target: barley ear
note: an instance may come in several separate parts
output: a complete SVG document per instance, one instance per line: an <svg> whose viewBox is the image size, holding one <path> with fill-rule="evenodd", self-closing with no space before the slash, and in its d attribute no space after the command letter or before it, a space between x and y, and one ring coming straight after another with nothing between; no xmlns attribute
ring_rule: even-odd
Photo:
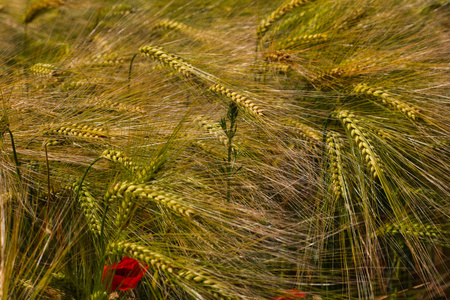
<svg viewBox="0 0 450 300"><path fill-rule="evenodd" d="M419 110L407 103L398 99L385 90L380 88L373 88L364 83L358 85L354 88L353 92L357 94L361 94L369 97L380 102L401 113L411 120L416 121L418 118Z"/></svg>
<svg viewBox="0 0 450 300"><path fill-rule="evenodd" d="M344 127L351 137L356 144L373 178L379 178L381 173L383 172L383 167L381 161L379 157L374 150L372 143L363 131L361 126L353 113L351 113L348 111L340 111L338 114L338 119L340 119Z"/></svg>
<svg viewBox="0 0 450 300"><path fill-rule="evenodd" d="M32 4L27 10L24 17L24 23L27 24L31 22L39 15L45 12L58 7L59 6L63 4L63 0L41 0Z"/></svg>
<svg viewBox="0 0 450 300"><path fill-rule="evenodd" d="M263 110L259 107L251 100L246 97L234 92L220 84L215 84L210 87L209 90L216 93L224 96L229 98L230 99L246 111L250 112L252 115L257 116L263 116Z"/></svg>

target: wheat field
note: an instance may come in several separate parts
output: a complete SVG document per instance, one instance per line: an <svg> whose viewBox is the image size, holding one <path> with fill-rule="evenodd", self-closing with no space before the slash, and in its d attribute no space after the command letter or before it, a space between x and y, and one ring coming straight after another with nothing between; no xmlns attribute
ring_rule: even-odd
<svg viewBox="0 0 450 300"><path fill-rule="evenodd" d="M0 0L0 299L250 299L446 299L450 289L450 142L450 34L450 2L443 0L171 0L84 0ZM128 256L147 269L135 288L117 291L105 277L105 271Z"/></svg>

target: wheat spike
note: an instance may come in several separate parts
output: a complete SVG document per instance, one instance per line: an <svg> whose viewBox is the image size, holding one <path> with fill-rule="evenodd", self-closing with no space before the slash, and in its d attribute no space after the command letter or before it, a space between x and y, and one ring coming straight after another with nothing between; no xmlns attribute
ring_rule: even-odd
<svg viewBox="0 0 450 300"><path fill-rule="evenodd" d="M314 1L315 0L293 0L286 4L281 6L266 18L260 22L260 24L258 28L258 36L261 37L265 34L272 25L274 23L286 14L292 11L296 8L300 6Z"/></svg>
<svg viewBox="0 0 450 300"><path fill-rule="evenodd" d="M179 31L180 32L190 31L194 30L190 27L182 23L176 21L165 19L166 20L162 20L155 25L155 28L163 28L163 29Z"/></svg>
<svg viewBox="0 0 450 300"><path fill-rule="evenodd" d="M330 164L330 169L332 181L333 196L337 199L342 198L343 194L345 183L343 175L345 166L343 162L341 150L343 146L342 140L339 134L334 132L329 132L327 135L326 143L329 156L331 161Z"/></svg>
<svg viewBox="0 0 450 300"><path fill-rule="evenodd" d="M108 294L104 291L97 291L93 292L90 296L90 300L104 300L108 299Z"/></svg>
<svg viewBox="0 0 450 300"><path fill-rule="evenodd" d="M39 63L35 64L29 68L29 72L34 75L38 76L42 76L49 77L57 75L56 67L55 66L51 64L50 64Z"/></svg>
<svg viewBox="0 0 450 300"><path fill-rule="evenodd" d="M93 139L103 138L107 137L106 133L102 130L104 129L87 125L72 123L67 123L60 126L53 128L45 129L43 133L46 135L61 135L77 137L88 138L95 138Z"/></svg>
<svg viewBox="0 0 450 300"><path fill-rule="evenodd" d="M165 65L171 68L180 73L186 77L193 77L197 76L193 73L194 67L187 63L182 59L172 54L165 52L160 47L156 47L149 45L147 45L140 48L139 52L148 57L150 57L161 62Z"/></svg>
<svg viewBox="0 0 450 300"><path fill-rule="evenodd" d="M138 170L135 177L138 182L144 182L149 180L153 178L155 174L163 165L165 161L165 156L163 155L158 155L157 157L146 163L146 165L142 168Z"/></svg>
<svg viewBox="0 0 450 300"><path fill-rule="evenodd" d="M227 137L218 123L213 124L211 120L204 116L198 116L194 121L198 126L202 128L210 134L214 135L225 147L228 147L229 142ZM236 149L236 145L232 144L232 148Z"/></svg>
<svg viewBox="0 0 450 300"><path fill-rule="evenodd" d="M450 233L444 226L438 226L430 224L425 224L418 221L413 221L407 220L398 222L388 223L377 230L377 235L393 235L400 234L404 236L408 235L412 235L417 237L425 241L431 242L435 245L446 247L450 247L450 244L447 237Z"/></svg>
<svg viewBox="0 0 450 300"><path fill-rule="evenodd" d="M306 34L292 38L287 39L281 42L279 48L283 49L295 47L302 44L320 43L328 40L328 35L323 33L318 33L316 34Z"/></svg>
<svg viewBox="0 0 450 300"><path fill-rule="evenodd" d="M138 113L144 113L145 111L144 109L138 106L122 103L111 100L103 99L105 100L97 100L95 101L95 105L113 110L116 110L121 112Z"/></svg>
<svg viewBox="0 0 450 300"><path fill-rule="evenodd" d="M371 174L373 178L379 178L381 173L383 169L381 161L379 157L374 150L371 142L369 138L364 134L359 122L354 115L348 111L340 111L338 114L338 119L340 119L344 127L350 135L358 147Z"/></svg>
<svg viewBox="0 0 450 300"><path fill-rule="evenodd" d="M216 298L219 299L227 300L238 299L232 296L225 292L225 287L216 280L202 272L193 271L184 269L175 274L180 278L182 278L203 286Z"/></svg>
<svg viewBox="0 0 450 300"><path fill-rule="evenodd" d="M40 14L52 9L56 8L64 3L63 2L62 0L42 0L34 3L27 9L24 19L25 24L27 24L31 22Z"/></svg>
<svg viewBox="0 0 450 300"><path fill-rule="evenodd" d="M317 144L322 142L322 134L318 131L309 126L298 121L286 118L282 121L288 125L293 127L297 133L299 133L302 138L311 142L313 142Z"/></svg>
<svg viewBox="0 0 450 300"><path fill-rule="evenodd" d="M146 247L134 243L124 242L113 242L108 244L107 249L107 254L112 255L117 255L121 256L126 255L152 266L153 267L168 274L172 274L177 268L173 262L168 258L156 252L152 251Z"/></svg>
<svg viewBox="0 0 450 300"><path fill-rule="evenodd" d="M78 182L73 185L75 194L76 194L78 190L78 201L82 209L88 224L89 229L96 235L100 235L101 231L101 220L98 214L98 211L96 207L96 199L92 195L84 184L82 184L80 190Z"/></svg>
<svg viewBox="0 0 450 300"><path fill-rule="evenodd" d="M222 85L218 84L217 84L210 86L209 90L216 93L220 94L229 98L238 105L245 110L251 113L256 116L263 116L263 110L253 103L253 101L248 99L248 98L230 90Z"/></svg>
<svg viewBox="0 0 450 300"><path fill-rule="evenodd" d="M166 192L161 188L153 186L125 181L118 183L107 192L105 196L105 201L110 202L115 199L121 199L128 195L130 196L129 202L135 198L142 200L149 200L170 209L176 213L185 216L190 217L194 214L194 210L184 205L183 202L187 202L184 199L174 194ZM130 206L127 202L126 209Z"/></svg>
<svg viewBox="0 0 450 300"><path fill-rule="evenodd" d="M113 149L107 149L101 154L101 158L102 157L109 160L113 162L119 163L125 167L125 168L133 170L135 168L132 159L123 154L121 151L111 150Z"/></svg>
<svg viewBox="0 0 450 300"><path fill-rule="evenodd" d="M273 50L275 51L269 51L264 53L263 56L264 60L271 63L288 63L292 61L292 57L291 54L288 53L283 51Z"/></svg>
<svg viewBox="0 0 450 300"><path fill-rule="evenodd" d="M280 31L287 27L288 27L296 22L301 18L304 17L305 13L304 11L301 12L296 14L286 19L281 22L275 27L273 28L273 32L275 32L275 33Z"/></svg>
<svg viewBox="0 0 450 300"><path fill-rule="evenodd" d="M354 88L353 92L357 94L362 94L370 96L375 99L382 102L383 104L387 105L395 110L400 112L410 119L414 121L418 119L419 110L402 101L397 99L388 92L382 89L378 88L370 88L367 84L363 83L358 85Z"/></svg>
<svg viewBox="0 0 450 300"><path fill-rule="evenodd" d="M217 299L231 300L236 298L232 297L225 292L225 287L216 280L202 272L190 270L177 264L167 257L161 254L151 250L147 247L133 243L119 241L121 242L115 242L108 244L107 250L107 254L112 255L117 255L121 256L126 255L145 263L169 275L171 275L181 279L187 280L197 285L201 285L205 288Z"/></svg>
<svg viewBox="0 0 450 300"><path fill-rule="evenodd" d="M264 62L255 66L254 71L260 73L260 74L264 74L269 72L283 74L288 74L291 69L291 66L287 64L281 63L268 63Z"/></svg>

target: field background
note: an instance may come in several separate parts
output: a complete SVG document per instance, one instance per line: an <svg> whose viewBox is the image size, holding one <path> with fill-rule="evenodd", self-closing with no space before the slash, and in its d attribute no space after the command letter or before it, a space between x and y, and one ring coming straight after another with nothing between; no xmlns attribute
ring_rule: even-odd
<svg viewBox="0 0 450 300"><path fill-rule="evenodd" d="M441 0L321 0L259 1L251 0L133 1L16 0L0 2L0 299L288 299L286 293L294 288L305 293L307 299L445 299L449 289L450 143L449 59L450 2ZM126 255L150 267L136 289L111 293L101 275L105 266L120 261Z"/></svg>

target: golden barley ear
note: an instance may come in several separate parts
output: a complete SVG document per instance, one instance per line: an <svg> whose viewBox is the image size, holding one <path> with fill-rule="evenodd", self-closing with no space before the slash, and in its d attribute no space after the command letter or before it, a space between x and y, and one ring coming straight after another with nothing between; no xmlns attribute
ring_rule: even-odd
<svg viewBox="0 0 450 300"><path fill-rule="evenodd" d="M89 125L73 123L69 122L59 126L50 125L50 128L44 129L43 134L53 136L66 136L83 138L94 139L106 138L108 135L102 127L96 127Z"/></svg>
<svg viewBox="0 0 450 300"><path fill-rule="evenodd" d="M191 65L187 63L182 59L172 54L168 53L164 51L159 47L155 47L151 45L147 45L140 48L139 51L142 54L153 59L161 62L166 66L171 68L176 71L188 78L196 77L194 70L195 68Z"/></svg>
<svg viewBox="0 0 450 300"><path fill-rule="evenodd" d="M172 276L182 281L186 281L195 286L200 286L205 289L217 299L231 300L237 298L227 293L224 285L217 280L201 271L190 270L188 266L178 264L175 260L173 260L168 257L150 249L151 248L134 243L120 241L118 242L113 242L108 244L107 249L107 255L117 255L121 256L126 255L145 263L162 272L168 276Z"/></svg>
<svg viewBox="0 0 450 300"><path fill-rule="evenodd" d="M343 176L345 172L345 165L343 161L343 155L342 151L343 145L342 139L338 133L334 132L330 132L327 134L326 145L328 150L327 151L330 158L330 163L329 167L331 175L333 196L337 200L343 197L343 193L345 193L345 187L346 185Z"/></svg>
<svg viewBox="0 0 450 300"><path fill-rule="evenodd" d="M255 116L260 116L258 117L264 116L263 111L260 107L256 105L253 101L242 95L231 90L220 84L214 84L208 89L211 91L229 98L245 111L249 112L250 113Z"/></svg>
<svg viewBox="0 0 450 300"><path fill-rule="evenodd" d="M186 217L192 217L195 215L195 211L190 207L186 205L187 201L181 197L172 193L168 192L161 188L156 186L124 181L125 182L120 182L110 188L105 195L104 198L107 203L117 199L122 201L123 210L119 214L123 211L123 216L119 217L123 220L126 219L131 211L130 209L136 199L143 200L148 200L167 208L176 214Z"/></svg>
<svg viewBox="0 0 450 300"><path fill-rule="evenodd" d="M384 104L388 106L396 111L401 113L413 121L417 121L419 113L419 110L411 105L403 101L398 99L385 90L380 88L373 88L364 83L358 85L354 88L353 92L357 94L361 94L371 98L372 99L379 101Z"/></svg>
<svg viewBox="0 0 450 300"><path fill-rule="evenodd" d="M345 129L349 134L357 146L373 178L379 178L381 173L385 171L378 155L375 151L371 141L363 131L358 119L356 118L354 114L348 111L340 111L337 116L341 121Z"/></svg>

